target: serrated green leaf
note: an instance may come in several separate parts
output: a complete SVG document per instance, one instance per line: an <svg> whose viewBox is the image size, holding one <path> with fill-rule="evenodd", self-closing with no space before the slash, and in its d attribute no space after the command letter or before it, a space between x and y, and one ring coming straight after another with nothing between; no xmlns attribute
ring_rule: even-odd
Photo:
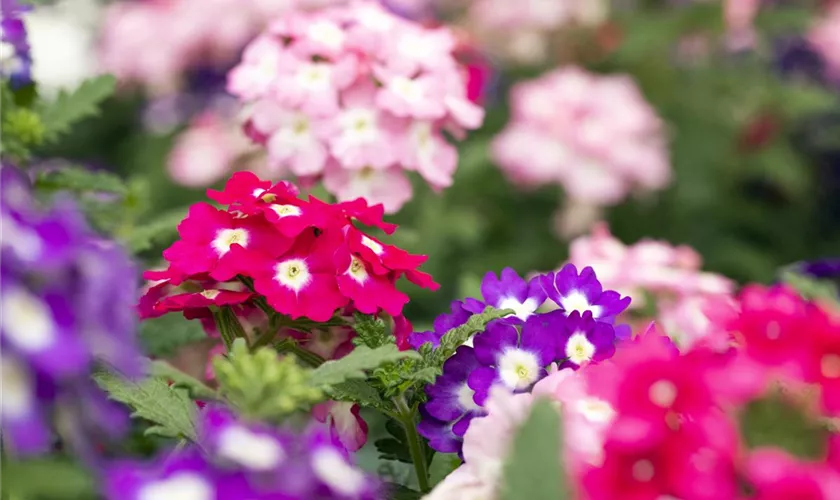
<svg viewBox="0 0 840 500"><path fill-rule="evenodd" d="M82 498L90 498L95 496L96 488L92 476L78 464L57 458L47 458L23 461L15 461L4 457L0 481L8 498L17 498L23 500L43 498L54 500L76 500Z"/></svg>
<svg viewBox="0 0 840 500"><path fill-rule="evenodd" d="M166 213L157 217L151 222L132 228L127 235L120 237L126 244L128 248L134 252L141 252L149 249L156 243L168 237L173 237L177 235L177 225L186 217L187 209L178 209Z"/></svg>
<svg viewBox="0 0 840 500"><path fill-rule="evenodd" d="M153 377L137 382L127 380L113 373L105 371L94 373L93 378L100 387L107 392L110 398L125 404L133 410L132 417L139 417L150 421L157 425L147 431L167 437L182 437L195 441L196 437L195 417L196 413L196 406L183 389L170 387L165 379L158 377Z"/></svg>
<svg viewBox="0 0 840 500"><path fill-rule="evenodd" d="M560 418L552 403L546 400L539 400L534 403L528 417L514 435L510 450L505 461L500 500L560 500L570 498L570 494L564 480L565 471L561 468L560 457Z"/></svg>
<svg viewBox="0 0 840 500"><path fill-rule="evenodd" d="M364 381L358 380L348 380L346 381L329 387L326 391L331 399L339 401L350 401L358 403L363 406L378 407L382 405L383 401L379 394L374 388Z"/></svg>
<svg viewBox="0 0 840 500"><path fill-rule="evenodd" d="M441 367L446 360L453 355L456 349L462 345L473 335L484 330L489 322L504 317L514 312L508 309L500 310L488 306L482 313L473 315L462 325L447 332L441 339L439 347L432 352L431 357L427 363L434 367Z"/></svg>
<svg viewBox="0 0 840 500"><path fill-rule="evenodd" d="M441 369L437 367L428 367L412 371L406 375L406 379L414 382L427 383L425 384L433 383L437 377L441 374Z"/></svg>
<svg viewBox="0 0 840 500"><path fill-rule="evenodd" d="M82 167L71 166L39 174L35 180L35 188L49 190L67 190L75 192L101 192L125 195L128 191L128 186L120 177L110 172L89 169Z"/></svg>
<svg viewBox="0 0 840 500"><path fill-rule="evenodd" d="M451 453L441 453L437 452L434 456L429 468L431 486L433 487L440 482L462 464L462 461L457 454Z"/></svg>
<svg viewBox="0 0 840 500"><path fill-rule="evenodd" d="M341 383L348 379L357 378L365 378L365 370L372 370L386 363L393 362L403 359L411 358L420 359L419 353L412 351L399 351L396 345L391 344L372 349L366 346L356 346L351 353L340 359L326 362L312 372L311 379L313 384L319 386L329 386Z"/></svg>
<svg viewBox="0 0 840 500"><path fill-rule="evenodd" d="M113 94L116 86L116 78L111 75L102 75L85 80L71 93L62 91L53 102L42 104L39 109L42 121L45 127L44 136L46 140L54 140L61 134L67 132L74 123L82 119L99 113L99 104Z"/></svg>
<svg viewBox="0 0 840 500"><path fill-rule="evenodd" d="M152 375L164 378L172 381L174 387L186 389L193 398L201 400L215 400L219 398L218 394L213 390L200 381L187 374L162 360L155 360L150 363Z"/></svg>
<svg viewBox="0 0 840 500"><path fill-rule="evenodd" d="M363 345L373 349L381 346L395 343L394 337L388 332L384 321L380 318L374 316L357 313L354 316L354 330L358 333L353 343L356 345Z"/></svg>
<svg viewBox="0 0 840 500"><path fill-rule="evenodd" d="M165 357L173 355L180 347L206 339L207 335L199 321L188 320L180 314L173 313L156 318L143 321L140 325L139 332L139 338L145 352L152 357Z"/></svg>

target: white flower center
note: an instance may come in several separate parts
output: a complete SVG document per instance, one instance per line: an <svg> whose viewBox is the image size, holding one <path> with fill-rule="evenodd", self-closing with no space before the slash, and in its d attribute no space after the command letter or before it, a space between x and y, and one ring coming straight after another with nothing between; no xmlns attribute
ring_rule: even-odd
<svg viewBox="0 0 840 500"><path fill-rule="evenodd" d="M214 289L210 289L199 292L202 296L210 300L214 300L221 292L220 290Z"/></svg>
<svg viewBox="0 0 840 500"><path fill-rule="evenodd" d="M345 40L345 33L339 26L332 22L326 21L320 21L312 24L307 31L307 36L312 39L323 44L332 49L337 49L341 47Z"/></svg>
<svg viewBox="0 0 840 500"><path fill-rule="evenodd" d="M368 248L372 251L377 255L382 255L384 248L381 244L363 235L361 240L362 244Z"/></svg>
<svg viewBox="0 0 840 500"><path fill-rule="evenodd" d="M520 303L515 297L504 297L499 304L499 309L510 309L514 311L514 315L519 318L524 320L531 316L538 306L539 306L534 299L529 298L525 300L525 302Z"/></svg>
<svg viewBox="0 0 840 500"><path fill-rule="evenodd" d="M297 292L306 287L312 278L307 265L303 259L290 259L275 265L275 280L284 286Z"/></svg>
<svg viewBox="0 0 840 500"><path fill-rule="evenodd" d="M371 109L359 108L346 110L340 118L340 122L343 132L343 138L353 144L367 144L377 141L380 135L377 124L377 120L375 112Z"/></svg>
<svg viewBox="0 0 840 500"><path fill-rule="evenodd" d="M423 37L411 34L400 37L398 48L399 52L407 56L422 59L430 54L430 45L428 41L423 39Z"/></svg>
<svg viewBox="0 0 840 500"><path fill-rule="evenodd" d="M292 216L297 216L301 215L302 211L299 207L293 205L283 204L274 204L269 207L281 218Z"/></svg>
<svg viewBox="0 0 840 500"><path fill-rule="evenodd" d="M219 256L225 255L230 249L233 244L238 244L243 247L247 247L249 240L249 232L242 228L234 229L227 228L229 229L223 229L217 232L215 239L211 242L211 246L215 249Z"/></svg>
<svg viewBox="0 0 840 500"><path fill-rule="evenodd" d="M180 472L166 479L150 483L141 488L138 495L138 500L213 500L216 496L212 485L204 478L196 473L188 472Z"/></svg>
<svg viewBox="0 0 840 500"><path fill-rule="evenodd" d="M649 397L651 402L663 408L669 408L675 400L677 395L677 388L673 382L666 380L659 380L651 385L649 389Z"/></svg>
<svg viewBox="0 0 840 500"><path fill-rule="evenodd" d="M329 65L324 63L310 63L302 67L296 75L296 80L298 84L307 89L315 91L321 91L329 89L331 82L331 77L332 71Z"/></svg>
<svg viewBox="0 0 840 500"><path fill-rule="evenodd" d="M20 288L13 288L3 293L0 304L2 304L0 318L4 335L10 342L23 351L36 352L47 348L54 342L56 335L56 327L50 310L41 299Z"/></svg>
<svg viewBox="0 0 840 500"><path fill-rule="evenodd" d="M605 424L611 422L615 415L615 411L609 403L603 400L596 398L586 398L577 402L576 407L577 411L587 419L592 422Z"/></svg>
<svg viewBox="0 0 840 500"><path fill-rule="evenodd" d="M322 447L314 453L312 460L312 465L316 476L333 490L345 496L356 496L361 492L365 485L365 477L363 473L346 462L338 452L329 448Z"/></svg>
<svg viewBox="0 0 840 500"><path fill-rule="evenodd" d="M270 470L282 463L286 455L281 446L274 440L268 437L253 433L247 429L234 425L225 429L219 438L218 454L224 458L233 461L253 470Z"/></svg>
<svg viewBox="0 0 840 500"><path fill-rule="evenodd" d="M352 256L351 263L346 272L353 279L360 284L364 284L367 280L369 275L366 270L364 262L356 256Z"/></svg>
<svg viewBox="0 0 840 500"><path fill-rule="evenodd" d="M261 188L256 188L252 193L252 195L254 198L258 198L265 193L266 190Z"/></svg>
<svg viewBox="0 0 840 500"><path fill-rule="evenodd" d="M827 378L840 378L840 357L836 354L827 354L822 357L820 365L822 375Z"/></svg>
<svg viewBox="0 0 840 500"><path fill-rule="evenodd" d="M391 81L389 86L393 92L410 103L416 102L423 97L423 86L414 80L400 76L395 78Z"/></svg>
<svg viewBox="0 0 840 500"><path fill-rule="evenodd" d="M576 332L571 335L566 344L565 353L571 362L578 365L591 360L596 351L596 347L589 340L583 332Z"/></svg>
<svg viewBox="0 0 840 500"><path fill-rule="evenodd" d="M532 353L516 348L511 348L502 353L498 362L499 375L503 383L511 389L516 390L526 389L536 382L539 376L540 367L537 358Z"/></svg>
<svg viewBox="0 0 840 500"><path fill-rule="evenodd" d="M592 312L593 317L597 318L600 316L601 308L600 306L591 305L586 297L582 294L576 291L574 291L567 296L560 299L560 304L567 314L576 311L582 314L587 311Z"/></svg>
<svg viewBox="0 0 840 500"><path fill-rule="evenodd" d="M39 257L42 251L42 241L37 232L25 227L23 227L10 217L3 217L0 232L2 245L12 248L18 258L31 262Z"/></svg>
<svg viewBox="0 0 840 500"><path fill-rule="evenodd" d="M632 475L634 479L640 482L647 482L653 479L655 471L653 464L648 460L639 460L633 464L632 471Z"/></svg>
<svg viewBox="0 0 840 500"><path fill-rule="evenodd" d="M771 340L775 340L780 337L781 329L779 323L775 321L768 322L766 329L766 334L767 338Z"/></svg>
<svg viewBox="0 0 840 500"><path fill-rule="evenodd" d="M480 409L480 408L475 402L473 397L475 393L465 382L458 390L457 395L458 404L463 410L468 411L474 411Z"/></svg>
<svg viewBox="0 0 840 500"><path fill-rule="evenodd" d="M0 414L5 418L22 418L28 415L33 405L33 397L31 384L28 376L19 362L13 358L3 357L0 361Z"/></svg>

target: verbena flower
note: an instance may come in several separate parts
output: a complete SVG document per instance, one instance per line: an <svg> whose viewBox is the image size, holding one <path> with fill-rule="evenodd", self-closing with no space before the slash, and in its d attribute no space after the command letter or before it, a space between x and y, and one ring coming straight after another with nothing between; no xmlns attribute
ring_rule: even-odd
<svg viewBox="0 0 840 500"><path fill-rule="evenodd" d="M0 339L3 351L3 390L2 421L4 436L11 452L22 454L44 452L53 444L48 418L54 412L60 413L67 432L61 435L85 459L93 458L92 441L119 434L127 423L127 415L108 402L89 377L94 361L105 362L129 376L141 375L142 370L140 354L135 339L135 320L132 306L135 300L137 271L122 249L112 242L102 240L87 226L81 213L69 200L60 200L48 209L40 208L30 194L27 179L13 167L3 163L0 214L2 221L1 306L3 311Z"/></svg>
<svg viewBox="0 0 840 500"><path fill-rule="evenodd" d="M107 499L145 500L155 498L179 498L195 500L279 499L300 500L315 498L372 500L379 497L379 483L355 467L345 449L331 440L321 429L314 427L303 433L242 420L224 407L209 406L200 412L200 448L192 444L183 449L161 454L151 464L126 461L114 463L106 470L104 492Z"/></svg>
<svg viewBox="0 0 840 500"><path fill-rule="evenodd" d="M248 104L247 132L267 149L270 168L278 175L289 173L307 181L321 179L328 191L343 201L362 196L372 203L382 203L389 214L395 212L413 196L405 171L417 171L435 190L450 186L457 163L457 150L444 138L444 130L458 137L481 124L484 112L468 99L466 81L453 55L456 39L446 28L426 29L416 23L394 15L373 1L355 1L344 7L327 8L314 13L296 12L276 18L267 31L246 47L241 63L229 74L228 90Z"/></svg>
<svg viewBox="0 0 840 500"><path fill-rule="evenodd" d="M662 189L670 182L671 171L662 122L629 76L597 76L575 67L565 67L546 74L536 80L519 83L513 87L511 95L512 118L504 130L494 139L491 148L493 158L512 182L527 187L559 183L573 203L597 206L616 205L636 190L653 191Z"/></svg>
<svg viewBox="0 0 840 500"><path fill-rule="evenodd" d="M0 76L8 78L13 88L15 88L29 84L32 80L31 71L32 62L26 28L23 21L22 15L32 8L16 0L3 0L0 4L0 12L2 19L0 23L0 47L2 47L2 59L0 59Z"/></svg>

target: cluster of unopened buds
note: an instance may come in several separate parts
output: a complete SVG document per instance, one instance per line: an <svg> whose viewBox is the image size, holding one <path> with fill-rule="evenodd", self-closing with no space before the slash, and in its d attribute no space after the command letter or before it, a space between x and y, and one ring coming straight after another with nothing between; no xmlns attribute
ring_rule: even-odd
<svg viewBox="0 0 840 500"><path fill-rule="evenodd" d="M475 129L483 122L483 110L468 100L466 74L453 56L457 41L447 28L428 29L393 14L374 1L355 1L346 6L331 7L313 13L295 12L278 18L245 49L242 62L229 73L228 90L250 105L245 128L251 138L267 147L269 167L278 175L292 174L303 182L322 180L327 190L343 201L363 197L371 203L382 203L389 214L397 211L412 195L412 188L405 171L417 171L435 190L450 186L457 163L457 152L444 136L444 131L461 138L467 129Z"/></svg>
<svg viewBox="0 0 840 500"><path fill-rule="evenodd" d="M620 498L743 499L837 499L836 486L840 476L834 420L840 410L840 317L833 311L804 299L783 284L767 288L751 284L743 289L729 315L719 320L719 327L729 335L728 343L701 340L682 351L652 326L632 339L619 341L610 359L593 359L576 370L550 367L529 391L516 394L507 387L494 386L484 404L481 417L474 419L462 439L465 464L448 477L427 497L436 500L482 494L492 496L498 487L499 465L510 446L512 430L524 421L533 402L542 397L557 402L563 416L564 442L557 445L578 498L601 500Z"/></svg>

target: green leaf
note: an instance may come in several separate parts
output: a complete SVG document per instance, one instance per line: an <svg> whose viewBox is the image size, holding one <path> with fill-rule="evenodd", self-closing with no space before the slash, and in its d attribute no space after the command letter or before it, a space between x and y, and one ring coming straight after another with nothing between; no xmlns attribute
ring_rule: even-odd
<svg viewBox="0 0 840 500"><path fill-rule="evenodd" d="M101 371L94 374L93 378L101 388L107 392L110 398L125 404L133 410L132 416L149 420L157 425L147 430L148 434L157 434L168 437L177 438L185 438L196 441L195 419L196 409L194 402L190 400L185 391L181 389L170 387L165 379L158 377L153 377L137 382L127 380L113 373L105 371Z"/></svg>
<svg viewBox="0 0 840 500"><path fill-rule="evenodd" d="M384 403L378 392L370 385L366 382L361 380L347 380L347 381L334 385L328 387L326 391L330 398L337 401L350 401L358 403L363 406L379 407Z"/></svg>
<svg viewBox="0 0 840 500"><path fill-rule="evenodd" d="M134 227L126 235L121 238L132 252L141 252L149 249L156 243L167 238L173 237L177 235L177 226L186 216L186 209L180 208L159 216L149 223Z"/></svg>
<svg viewBox="0 0 840 500"><path fill-rule="evenodd" d="M171 313L158 318L146 320L140 324L139 335L140 341L146 353L152 357L165 357L174 355L180 347L206 339L207 335L199 321L195 320L188 320L180 314Z"/></svg>
<svg viewBox="0 0 840 500"><path fill-rule="evenodd" d="M826 300L837 304L840 294L836 285L832 282L817 280L807 276L798 273L792 270L788 269L781 272L782 280L794 288L807 300Z"/></svg>
<svg viewBox="0 0 840 500"><path fill-rule="evenodd" d="M406 375L406 379L411 381L423 383L425 384L434 383L435 379L441 374L441 369L437 367L428 367L412 371Z"/></svg>
<svg viewBox="0 0 840 500"><path fill-rule="evenodd" d="M354 324L353 328L357 332L357 336L354 340L354 345L363 345L373 349L381 346L395 343L394 337L388 332L384 320L374 316L358 313L354 313Z"/></svg>
<svg viewBox="0 0 840 500"><path fill-rule="evenodd" d="M560 462L560 418L552 403L546 400L538 400L534 404L528 417L515 434L504 467L500 500L557 500L570 498L570 494L564 482L564 472Z"/></svg>
<svg viewBox="0 0 840 500"><path fill-rule="evenodd" d="M419 359L420 355L413 351L399 351L395 344L391 344L372 349L366 346L356 346L351 353L340 359L326 362L312 372L312 383L321 386L328 386L338 384L352 378L365 378L365 371L374 369L386 363L395 362L402 359L412 358Z"/></svg>
<svg viewBox="0 0 840 500"><path fill-rule="evenodd" d="M439 347L434 350L431 355L430 364L436 367L442 366L445 361L454 354L455 350L462 345L473 335L484 330L489 322L513 313L511 310L499 310L488 306L482 313L473 315L462 325L447 332L441 339Z"/></svg>
<svg viewBox="0 0 840 500"><path fill-rule="evenodd" d="M214 390L205 385L205 384L162 360L155 360L151 362L151 374L172 381L174 387L186 389L194 399L205 400L216 400L219 396Z"/></svg>
<svg viewBox="0 0 840 500"><path fill-rule="evenodd" d="M392 483L386 483L385 486L389 493L388 498L395 500L419 500L423 495L419 492L400 484Z"/></svg>
<svg viewBox="0 0 840 500"><path fill-rule="evenodd" d="M52 171L39 174L35 180L35 187L44 190L67 190L79 193L86 192L103 192L124 195L128 193L127 184L118 176L109 172L92 170L82 167L71 166Z"/></svg>
<svg viewBox="0 0 840 500"><path fill-rule="evenodd" d="M74 123L84 118L97 115L99 111L99 104L114 93L116 80L112 75L102 75L85 80L71 93L62 91L52 103L43 104L40 108L41 119L45 127L44 135L47 140L54 140L61 134L67 132Z"/></svg>
<svg viewBox="0 0 840 500"><path fill-rule="evenodd" d="M5 497L26 500L33 500L39 498L46 498L52 500L76 500L82 498L93 498L97 492L92 476L76 463L57 458L47 458L23 461L16 461L3 457L0 475Z"/></svg>
<svg viewBox="0 0 840 500"><path fill-rule="evenodd" d="M440 482L462 464L462 461L457 454L451 453L436 453L433 458L429 468L430 476L430 483L433 487Z"/></svg>

